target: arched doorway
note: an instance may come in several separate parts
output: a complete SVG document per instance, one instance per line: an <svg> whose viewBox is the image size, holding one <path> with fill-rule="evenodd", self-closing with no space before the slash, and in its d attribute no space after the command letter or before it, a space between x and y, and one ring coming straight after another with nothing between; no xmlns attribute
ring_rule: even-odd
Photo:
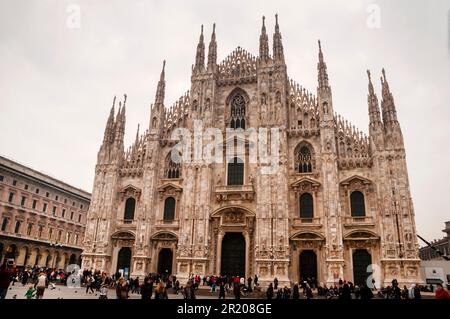
<svg viewBox="0 0 450 319"><path fill-rule="evenodd" d="M22 246L19 250L19 255L16 261L16 265L26 267L27 265L27 257L29 254L29 250L27 246Z"/></svg>
<svg viewBox="0 0 450 319"><path fill-rule="evenodd" d="M69 265L75 264L77 263L77 259L75 254L71 254L69 258Z"/></svg>
<svg viewBox="0 0 450 319"><path fill-rule="evenodd" d="M221 275L237 276L241 277L245 276L245 266L246 258L245 254L246 248L246 244L245 239L242 233L225 233L222 242L221 265Z"/></svg>
<svg viewBox="0 0 450 319"><path fill-rule="evenodd" d="M129 247L123 247L119 250L118 257L117 268L117 272L121 273L122 276L127 280L129 276L130 272L131 262L131 248Z"/></svg>
<svg viewBox="0 0 450 319"><path fill-rule="evenodd" d="M353 270L354 284L357 285L361 285L366 282L369 274L367 272L367 268L372 262L370 253L365 249L357 249L353 254Z"/></svg>
<svg viewBox="0 0 450 319"><path fill-rule="evenodd" d="M317 258L316 253L312 250L303 250L300 254L299 258L300 260L300 280L303 281L308 279L313 281L314 283L317 279Z"/></svg>
<svg viewBox="0 0 450 319"><path fill-rule="evenodd" d="M43 266L46 267L50 268L51 266L51 262L52 258L51 254L49 250L47 250L46 253L46 255Z"/></svg>
<svg viewBox="0 0 450 319"><path fill-rule="evenodd" d="M172 272L172 268L173 254L171 249L167 248L163 248L159 251L158 258L158 274L164 275L165 276L169 276Z"/></svg>

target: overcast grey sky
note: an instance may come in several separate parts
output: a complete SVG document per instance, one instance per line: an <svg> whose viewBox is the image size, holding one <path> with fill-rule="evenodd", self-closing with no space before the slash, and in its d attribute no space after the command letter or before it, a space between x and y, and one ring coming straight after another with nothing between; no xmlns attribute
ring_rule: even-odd
<svg viewBox="0 0 450 319"><path fill-rule="evenodd" d="M366 133L368 125L366 68L371 69L379 99L381 94L379 79L383 65L395 100L406 146L408 166L418 232L429 239L441 238L445 220L450 220L450 166L449 129L450 111L450 1L333 1L196 1L60 0L0 0L0 153L91 192L97 152L101 142L105 124L114 95L128 94L127 107L126 145L134 139L137 124L148 127L149 106L153 101L163 58L167 60L166 71L166 106L170 105L190 87L190 74L201 24L205 24L205 39L209 41L212 24L216 22L219 61L225 58L235 47L240 46L257 55L262 14L267 16L266 23L271 40L274 23L274 14L278 12L289 76L314 93L316 89L317 40L321 39L332 87L334 109ZM80 28L73 28L71 10L70 3L80 7ZM381 10L379 29L375 27L370 4L377 4Z"/></svg>

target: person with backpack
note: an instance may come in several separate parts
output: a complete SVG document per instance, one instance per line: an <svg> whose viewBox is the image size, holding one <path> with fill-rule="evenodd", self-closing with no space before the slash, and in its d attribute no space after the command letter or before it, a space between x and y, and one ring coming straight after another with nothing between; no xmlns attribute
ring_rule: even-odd
<svg viewBox="0 0 450 319"><path fill-rule="evenodd" d="M91 292L94 293L93 287L94 279L91 275L89 276L88 277L86 283L86 294L91 293Z"/></svg>
<svg viewBox="0 0 450 319"><path fill-rule="evenodd" d="M121 277L118 281L117 285L116 290L117 299L128 299L129 295L128 294L129 288L123 277Z"/></svg>
<svg viewBox="0 0 450 319"><path fill-rule="evenodd" d="M272 283L270 283L268 288L266 292L267 299L271 300L273 298L274 294L274 289Z"/></svg>
<svg viewBox="0 0 450 319"><path fill-rule="evenodd" d="M48 285L48 280L46 275L45 272L41 271L40 275L38 277L35 288L36 288L36 299L43 299L44 292L46 288Z"/></svg>
<svg viewBox="0 0 450 319"><path fill-rule="evenodd" d="M141 292L142 299L148 300L152 298L151 297L153 292L153 282L150 277L146 277L144 280L144 282L140 289L140 294Z"/></svg>

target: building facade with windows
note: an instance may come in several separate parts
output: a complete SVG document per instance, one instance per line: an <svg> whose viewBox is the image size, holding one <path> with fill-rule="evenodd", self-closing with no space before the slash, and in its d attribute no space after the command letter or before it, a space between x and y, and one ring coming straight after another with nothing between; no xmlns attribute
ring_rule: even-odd
<svg viewBox="0 0 450 319"><path fill-rule="evenodd" d="M69 264L81 263L82 241L84 236L87 213L90 201L90 194L49 176L0 155L0 263L13 259L18 267L36 266L63 269Z"/></svg>
<svg viewBox="0 0 450 319"><path fill-rule="evenodd" d="M434 249L428 246L421 247L419 253L421 260L443 260L442 256L446 256L450 258L450 220L445 223L445 229L441 231L446 232L446 236L438 240L434 240L430 243ZM436 251L437 249L441 254Z"/></svg>
<svg viewBox="0 0 450 319"><path fill-rule="evenodd" d="M420 266L412 200L410 192L403 139L394 101L384 70L381 79L381 109L369 74L368 94L369 136L365 135L336 113L326 65L320 43L317 69L318 85L315 95L292 80L288 75L279 24L276 20L271 53L264 19L259 41L259 53L256 57L239 47L218 64L216 35L213 29L207 55L202 27L191 76L191 89L170 107L165 107L165 63L157 86L155 99L150 110L149 128L142 134L137 132L135 142L128 150L124 150L126 94L116 116L114 100L99 152L84 243L83 266L141 276L149 272L174 274L183 281L191 274L257 276L264 284L276 278L282 283L294 282L308 278L330 284L341 278L362 284L371 274L369 265L374 264L376 285L387 285L394 279L406 284L420 282ZM193 134L194 140L186 144L195 150L196 143L217 140L214 155L224 154L222 162L202 162L185 148L179 153L177 136L182 132ZM254 142L251 129L267 129L267 140L279 142L278 150L267 150L275 161L263 162L259 156L252 157ZM218 135L211 137L207 128L215 128ZM344 101L337 101L337 109Z"/></svg>

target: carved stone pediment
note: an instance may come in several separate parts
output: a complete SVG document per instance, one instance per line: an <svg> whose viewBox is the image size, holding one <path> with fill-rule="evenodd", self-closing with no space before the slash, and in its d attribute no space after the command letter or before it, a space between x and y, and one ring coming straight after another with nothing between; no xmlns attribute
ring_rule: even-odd
<svg viewBox="0 0 450 319"><path fill-rule="evenodd" d="M245 223L245 215L243 212L239 211L231 211L224 213L222 216L222 224L241 224Z"/></svg>
<svg viewBox="0 0 450 319"><path fill-rule="evenodd" d="M174 196L178 197L181 193L183 190L183 188L173 183L168 182L158 187L157 189L161 198L165 196Z"/></svg>
<svg viewBox="0 0 450 319"><path fill-rule="evenodd" d="M111 237L112 239L123 240L134 240L135 238L134 234L130 232L115 232Z"/></svg>
<svg viewBox="0 0 450 319"><path fill-rule="evenodd" d="M320 241L325 240L325 237L321 234L313 232L301 232L294 234L291 238L291 240L312 241Z"/></svg>
<svg viewBox="0 0 450 319"><path fill-rule="evenodd" d="M141 193L141 189L130 184L126 186L120 191L121 196L121 200L125 200L124 199L129 197L133 197L137 200L139 200Z"/></svg>
<svg viewBox="0 0 450 319"><path fill-rule="evenodd" d="M354 175L340 182L341 185L346 186L350 185L351 183L358 182L364 185L368 185L372 184L372 181L364 177L358 175Z"/></svg>
<svg viewBox="0 0 450 319"><path fill-rule="evenodd" d="M173 241L177 241L178 239L176 235L172 233L166 232L160 232L155 234L150 238L153 240L160 240Z"/></svg>
<svg viewBox="0 0 450 319"><path fill-rule="evenodd" d="M249 201L253 201L255 192L252 184L248 185L225 186L216 186L215 191L216 201L220 202L224 201L237 200Z"/></svg>
<svg viewBox="0 0 450 319"><path fill-rule="evenodd" d="M307 177L302 177L304 178L299 179L292 183L291 182L291 187L295 192L308 191L317 191L321 184L320 182L314 179Z"/></svg>
<svg viewBox="0 0 450 319"><path fill-rule="evenodd" d="M344 235L343 239L346 240L379 240L380 238L377 234L364 230L357 230Z"/></svg>

